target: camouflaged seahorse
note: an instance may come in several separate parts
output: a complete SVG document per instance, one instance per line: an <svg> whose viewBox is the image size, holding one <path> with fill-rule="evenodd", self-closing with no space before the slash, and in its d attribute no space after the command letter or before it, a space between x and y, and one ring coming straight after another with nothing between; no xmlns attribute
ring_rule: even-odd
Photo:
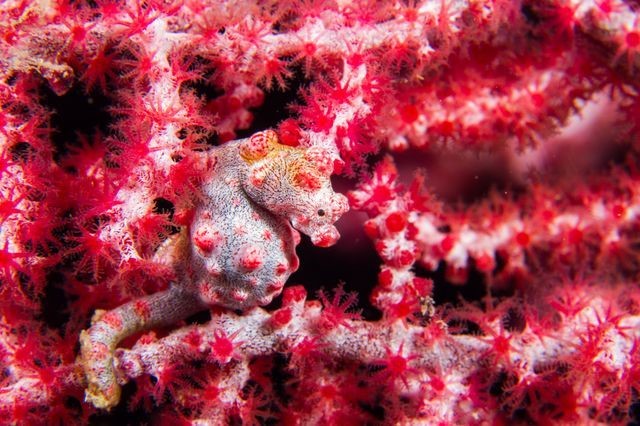
<svg viewBox="0 0 640 426"><path fill-rule="evenodd" d="M300 240L298 230L309 236L315 245L326 247L335 243L340 235L333 224L349 209L346 197L333 191L329 177L333 171L333 159L327 151L316 147L306 148L285 146L279 143L275 131L267 130L247 138L218 147L209 154L216 163L200 188L205 200L197 207L192 223L176 243L178 252L176 270L182 278L166 290L128 303L108 312L97 311L91 328L81 333L81 357L87 380L86 398L99 408L111 408L120 401L120 388L113 365L115 348L123 338L140 331L174 323L209 306L220 306L235 309L244 309L267 304L280 293L289 276L298 268L299 262L294 249Z"/></svg>

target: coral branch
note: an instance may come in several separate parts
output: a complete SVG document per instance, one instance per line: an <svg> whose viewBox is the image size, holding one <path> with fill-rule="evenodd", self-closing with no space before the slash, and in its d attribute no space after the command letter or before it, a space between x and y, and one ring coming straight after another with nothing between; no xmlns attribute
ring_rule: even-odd
<svg viewBox="0 0 640 426"><path fill-rule="evenodd" d="M0 407L1 418L8 424L75 424L133 422L161 424L637 424L640 389L640 256L638 235L640 219L640 23L637 0L404 0L309 1L95 0L90 2L6 0L0 6Z"/></svg>

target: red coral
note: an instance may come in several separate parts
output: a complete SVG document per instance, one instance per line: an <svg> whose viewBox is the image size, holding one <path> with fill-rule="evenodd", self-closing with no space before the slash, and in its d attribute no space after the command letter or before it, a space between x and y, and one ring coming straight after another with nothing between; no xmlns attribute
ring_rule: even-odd
<svg viewBox="0 0 640 426"><path fill-rule="evenodd" d="M640 376L640 252L639 248L640 20L636 1L362 1L244 2L151 0L34 2L15 0L0 7L0 362L0 416L9 424L77 424L115 422L138 411L151 423L202 424L393 424L636 423ZM301 239L291 224L321 246L338 245L317 253L302 242L299 261L294 249ZM236 149L234 138L258 132L263 143ZM330 288L343 278L354 292L346 293L342 285L318 293L318 300L306 300L320 285ZM334 187L347 194L352 212L334 226L348 203L330 189ZM247 177L229 173L240 164L248 167ZM299 266L299 286L285 283ZM134 393L118 391L127 381L135 381ZM115 414L98 411L119 404Z"/></svg>
<svg viewBox="0 0 640 426"><path fill-rule="evenodd" d="M323 306L322 315L320 326L327 331L341 326L351 329L351 321L359 319L361 315L357 312L346 312L356 304L357 297L356 293L345 293L342 283L334 291L333 297L328 298L324 291L319 291L318 296L321 301Z"/></svg>

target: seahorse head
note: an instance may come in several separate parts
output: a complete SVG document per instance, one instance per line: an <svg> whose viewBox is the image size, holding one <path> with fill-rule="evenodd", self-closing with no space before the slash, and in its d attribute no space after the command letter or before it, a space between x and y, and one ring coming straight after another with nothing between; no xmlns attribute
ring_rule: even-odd
<svg viewBox="0 0 640 426"><path fill-rule="evenodd" d="M335 244L340 235L334 224L349 208L347 198L333 190L330 179L333 169L334 159L327 150L319 147L291 147L280 144L275 131L267 130L242 141L240 147L240 155L249 166L248 171L243 181L243 188L252 200L274 214L288 219L294 228L309 236L315 245L325 247Z"/></svg>

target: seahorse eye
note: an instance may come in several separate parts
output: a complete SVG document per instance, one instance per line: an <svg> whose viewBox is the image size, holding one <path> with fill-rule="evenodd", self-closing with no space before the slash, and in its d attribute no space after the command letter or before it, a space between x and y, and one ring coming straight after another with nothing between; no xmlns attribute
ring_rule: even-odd
<svg viewBox="0 0 640 426"><path fill-rule="evenodd" d="M319 209L317 212L318 216L323 216L325 215L325 211L323 209Z"/></svg>

